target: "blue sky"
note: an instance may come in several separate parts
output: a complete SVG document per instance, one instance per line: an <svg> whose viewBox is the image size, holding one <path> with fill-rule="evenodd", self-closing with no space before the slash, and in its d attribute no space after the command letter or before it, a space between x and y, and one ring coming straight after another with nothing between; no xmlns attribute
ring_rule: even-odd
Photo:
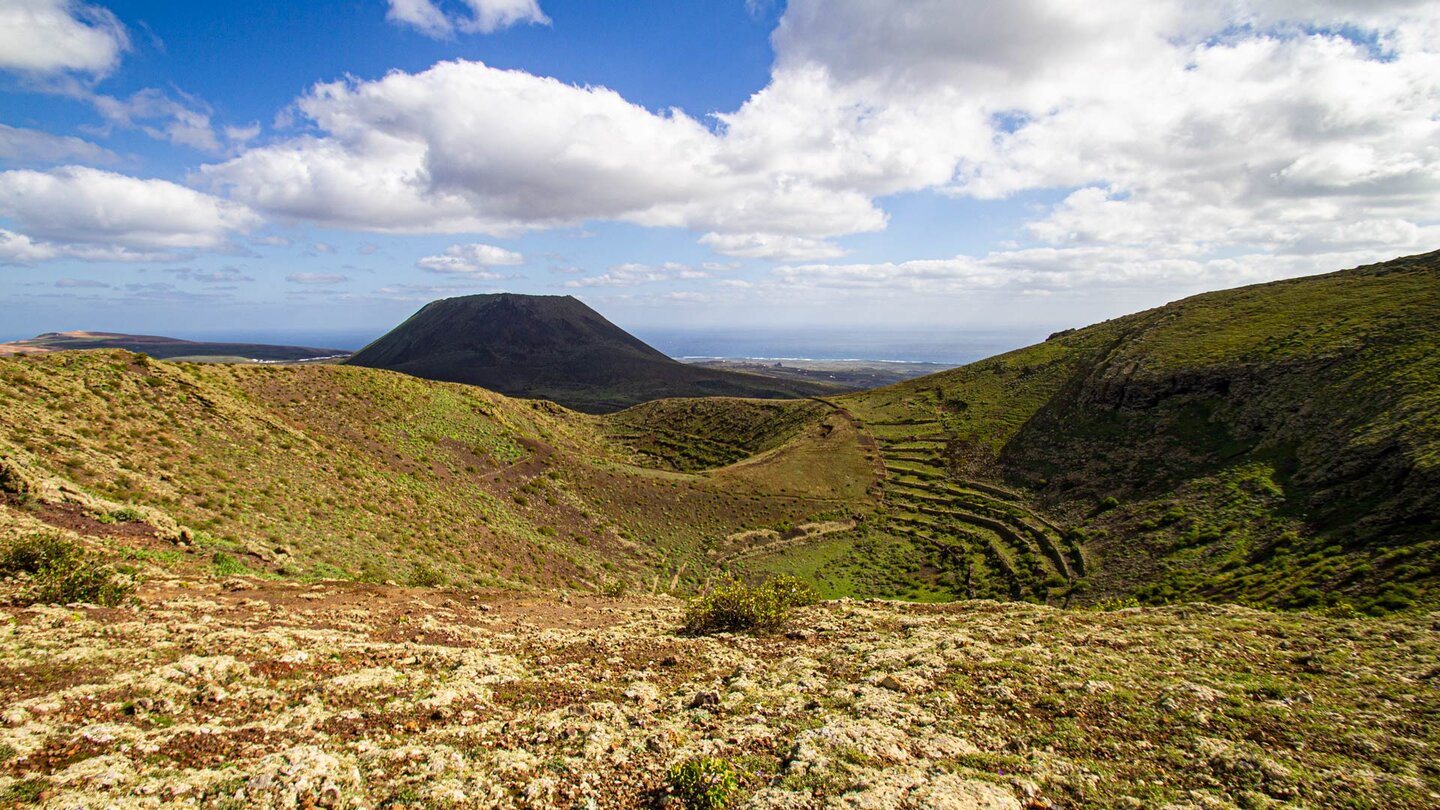
<svg viewBox="0 0 1440 810"><path fill-rule="evenodd" d="M1095 10L1056 0L1019 0L1001 7L975 0L830 0L595 3L527 0L173 3L4 0L0 5L0 339L73 328L191 335L250 332L382 331L431 298L501 290L576 295L632 330L723 328L1008 330L1028 334L1088 323L1208 289L1324 271L1440 247L1440 11L1410 0L1248 0L1205 7L1173 0L1123 0Z"/></svg>

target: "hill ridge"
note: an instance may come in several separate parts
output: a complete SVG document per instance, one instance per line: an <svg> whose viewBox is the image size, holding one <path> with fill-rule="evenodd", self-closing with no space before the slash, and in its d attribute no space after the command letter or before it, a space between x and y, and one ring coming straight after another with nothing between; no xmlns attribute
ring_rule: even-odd
<svg viewBox="0 0 1440 810"><path fill-rule="evenodd" d="M338 349L261 343L198 341L155 335L83 330L48 331L29 339L0 343L0 356L19 354L38 354L59 351L114 349L144 353L157 359L180 359L222 362L285 362L331 360L350 355L348 351Z"/></svg>
<svg viewBox="0 0 1440 810"><path fill-rule="evenodd" d="M1440 321L1440 257L1439 251L1329 273L1196 295L1156 308L1052 336L1049 340L949 371L842 398L877 434L892 470L896 440L933 434L944 446L933 455L939 481L989 480L1023 492L1029 509L1053 516L1094 564L1082 585L1101 595L1135 594L1159 602L1185 598L1217 598L1304 607L1353 601L1378 612L1440 599L1434 560L1440 527L1440 342L1430 325Z"/></svg>

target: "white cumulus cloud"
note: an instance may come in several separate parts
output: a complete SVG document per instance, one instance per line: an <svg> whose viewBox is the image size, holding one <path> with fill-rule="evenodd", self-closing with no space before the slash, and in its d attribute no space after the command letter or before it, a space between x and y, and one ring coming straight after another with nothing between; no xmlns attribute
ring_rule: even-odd
<svg viewBox="0 0 1440 810"><path fill-rule="evenodd" d="M0 69L32 74L52 74L66 71L101 76L111 72L129 46L129 39L125 29L116 16L105 8L71 0L5 0L0 6Z"/></svg>
<svg viewBox="0 0 1440 810"><path fill-rule="evenodd" d="M113 163L118 157L111 151L79 138L71 136L60 136L33 129L18 128L0 124L0 159L17 163L56 163L76 160L97 163Z"/></svg>
<svg viewBox="0 0 1440 810"><path fill-rule="evenodd" d="M726 151L724 138L680 111L651 112L602 87L582 87L476 62L444 62L416 75L396 71L373 82L350 81L322 84L297 101L297 109L323 132L247 151L231 161L202 167L199 177L258 209L335 227L394 232L474 232L500 235L597 219L729 233L761 232L819 237L879 229L886 220L866 195L737 164Z"/></svg>
<svg viewBox="0 0 1440 810"><path fill-rule="evenodd" d="M1184 250L1187 272L1229 273L1222 257L1256 256L1255 265L1283 273L1293 266L1273 257L1381 255L1429 246L1440 217L1440 5L1409 0L1237 0L1225 3L1155 0L1078 4L1064 0L913 0L791 0L772 39L776 57L769 82L737 109L703 120L679 110L648 110L603 87L582 86L469 61L444 62L424 71L318 84L294 104L307 132L199 169L197 179L258 210L326 226L372 231L506 234L600 220L689 229L718 254L791 263L833 261L845 254L840 237L885 229L890 196L924 191L991 201L1037 191L1058 192L1059 202L1034 208L1023 230L1029 248L1075 257L1087 251ZM535 4L467 4L463 17L415 0L391 4L392 17L433 32L502 23ZM612 271L576 285L623 286L661 273ZM1128 280L1147 265L1128 260L1083 263ZM975 259L984 272L1043 281L1009 263ZM1160 258L1148 265L1157 284L1178 280L1173 266ZM865 265L874 276L904 279L879 265Z"/></svg>
<svg viewBox="0 0 1440 810"><path fill-rule="evenodd" d="M179 250L223 248L233 234L250 230L260 224L260 217L244 206L164 180L138 178L87 167L67 166L46 171L18 170L0 172L0 216L17 222L19 233L6 232L6 253L29 253L28 261L64 255L95 260L130 260L170 256ZM50 252L49 256L34 255L37 250Z"/></svg>
<svg viewBox="0 0 1440 810"><path fill-rule="evenodd" d="M110 126L139 130L154 138L206 152L222 152L221 141L212 122L212 115L209 106L196 97L178 92L178 99L159 89L145 88L124 99L93 93L82 93L81 97L90 102ZM226 139L239 145L258 134L258 126L250 130L227 127L225 133Z"/></svg>
<svg viewBox="0 0 1440 810"><path fill-rule="evenodd" d="M650 265L639 263L626 263L613 266L601 275L568 280L562 286L568 288L629 287L652 283L706 279L711 277L711 272L680 263L669 262L658 265Z"/></svg>
<svg viewBox="0 0 1440 810"><path fill-rule="evenodd" d="M756 233L746 234L722 234L711 232L701 237L699 243L720 254L744 258L756 258L783 261L797 261L831 259L845 255L846 251L831 242L792 235Z"/></svg>
<svg viewBox="0 0 1440 810"><path fill-rule="evenodd" d="M498 266L510 266L522 264L525 260L522 254L496 246L480 243L450 245L443 254L423 257L416 262L416 267L436 273L456 274L496 279L502 277L489 269Z"/></svg>
<svg viewBox="0 0 1440 810"><path fill-rule="evenodd" d="M54 258L60 253L54 246L36 242L27 236L0 228L0 262L7 263L30 263Z"/></svg>
<svg viewBox="0 0 1440 810"><path fill-rule="evenodd" d="M1058 0L1023 0L999 5L965 0L918 0L901 11L877 0L793 0L773 38L778 58L771 84L726 118L728 140L774 170L876 195L925 189L981 199L1003 199L1034 190L1067 190L1063 201L1031 218L1025 233L1083 272L1047 276L995 256L902 265L831 265L786 273L844 284L914 284L943 268L957 290L1015 278L1041 286L1062 278L1098 284L1105 278L1180 286L1191 272L1216 284L1233 279L1234 259L1272 275L1326 265L1284 256L1325 257L1337 266L1434 246L1440 215L1440 7L1408 0L1195 4L1169 0L1078 5ZM1163 255L1173 247L1187 251L1183 274Z"/></svg>
<svg viewBox="0 0 1440 810"><path fill-rule="evenodd" d="M70 258L93 262L151 262L174 261L184 258L184 254L172 251L135 249L122 246L80 243L59 243L32 239L27 235L0 228L0 264L29 264L61 258Z"/></svg>
<svg viewBox="0 0 1440 810"><path fill-rule="evenodd" d="M430 37L440 39L452 37L458 31L469 33L489 33L521 23L549 25L551 21L541 10L537 0L465 0L457 4L464 9L447 13L433 0L389 0L387 19L394 23L409 26Z"/></svg>

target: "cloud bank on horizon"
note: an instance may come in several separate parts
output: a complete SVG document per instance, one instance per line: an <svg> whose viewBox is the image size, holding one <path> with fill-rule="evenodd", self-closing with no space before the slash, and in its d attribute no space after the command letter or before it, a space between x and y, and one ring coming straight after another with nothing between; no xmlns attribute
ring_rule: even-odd
<svg viewBox="0 0 1440 810"><path fill-rule="evenodd" d="M429 289L421 272L481 283L516 277L498 271L539 261L501 242L537 234L574 233L564 264L585 264L584 230L602 224L687 234L694 251L744 264L737 274L695 270L696 260L614 262L552 285L560 288L657 287L653 302L759 305L795 297L904 302L984 291L1027 295L1118 286L1193 290L1319 271L1440 247L1440 5L1414 0L1126 0L1102 4L1025 0L996 4L974 0L790 0L770 35L773 57L768 80L735 109L700 114L677 107L650 109L614 89L456 56L374 77L319 77L267 126L216 126L210 105L170 87L115 98L97 90L134 49L134 34L111 9L75 0L8 0L0 9L0 65L26 93L72 98L96 110L102 124L73 134L0 121L0 236L0 263L179 262L210 253L235 255L287 228L452 241L441 251L417 248L369 294ZM533 0L389 0L380 13L399 31L445 43L517 28L561 29L567 18ZM908 196L1021 209L1018 233L963 254L919 256L898 236L893 201ZM170 178L143 176L96 139L117 126L193 150L201 157ZM291 283L338 285L353 277L318 264L288 275Z"/></svg>

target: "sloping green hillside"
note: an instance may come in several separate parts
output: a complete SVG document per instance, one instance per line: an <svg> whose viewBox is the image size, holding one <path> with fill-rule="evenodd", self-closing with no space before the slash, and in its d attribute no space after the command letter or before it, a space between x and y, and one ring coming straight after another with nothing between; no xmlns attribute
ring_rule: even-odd
<svg viewBox="0 0 1440 810"><path fill-rule="evenodd" d="M805 426L818 421L832 409L814 400L754 400L716 397L655 400L614 414L606 420L609 435L631 447L655 464L676 470L691 471L721 467L781 445Z"/></svg>
<svg viewBox="0 0 1440 810"><path fill-rule="evenodd" d="M811 580L822 593L933 601L983 597L1064 603L1135 597L1154 603L1198 599L1384 612L1440 603L1440 269L1437 253L1327 275L1217 292L1056 336L1041 344L888 388L830 399L776 401L724 398L662 400L600 418L548 403L514 400L482 389L357 367L204 367L107 350L0 359L0 525L77 523L92 534L138 537L160 531L159 550L191 563L304 575L528 586L597 586L615 578L662 589L699 585L719 569L793 573Z"/></svg>
<svg viewBox="0 0 1440 810"><path fill-rule="evenodd" d="M829 540L854 547L905 546L867 559L881 571L909 568L890 588L903 595L921 586L950 594L1069 600L1134 595L1152 601L1213 598L1300 607L1346 602L1375 612L1440 602L1440 333L1440 254L1429 254L1327 275L1217 292L1056 336L1040 344L939 374L838 399L875 435L887 466L886 506L862 537ZM825 564L799 570L824 580ZM772 568L794 568L793 560L772 562Z"/></svg>
<svg viewBox="0 0 1440 810"><path fill-rule="evenodd" d="M168 561L297 575L361 577L405 582L590 587L615 579L672 588L705 576L703 547L738 531L804 519L833 510L849 494L820 491L797 493L753 476L747 483L634 467L631 450L605 437L601 420L547 403L515 400L472 386L430 382L395 373L355 367L225 367L163 362L119 351L61 353L0 359L0 523L67 525L100 535L149 535L149 526L187 527L150 545ZM838 444L831 456L858 455L853 442Z"/></svg>

